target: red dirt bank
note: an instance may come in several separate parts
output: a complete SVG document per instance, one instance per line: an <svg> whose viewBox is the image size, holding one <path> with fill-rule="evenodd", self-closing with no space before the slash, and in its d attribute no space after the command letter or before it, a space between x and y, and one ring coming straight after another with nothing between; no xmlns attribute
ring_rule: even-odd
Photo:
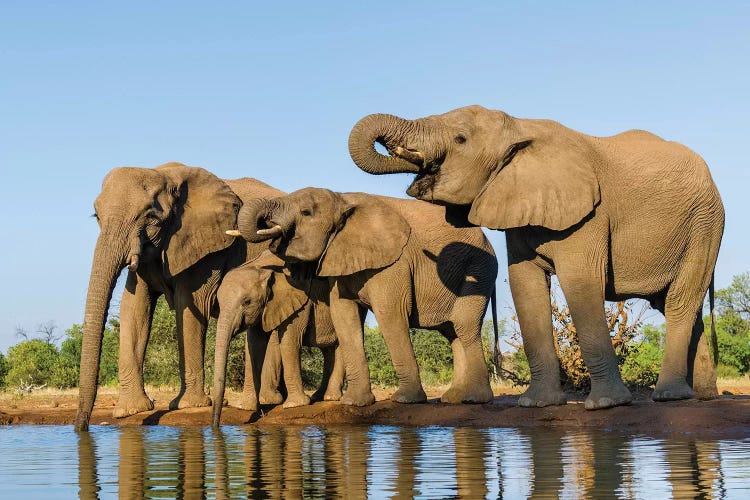
<svg viewBox="0 0 750 500"><path fill-rule="evenodd" d="M517 396L498 396L491 403L480 405L454 405L440 404L435 398L426 404L404 405L382 399L370 407L356 408L330 402L321 402L305 407L286 409L278 407L255 413L227 406L222 413L222 423L226 425L239 425L254 422L270 425L378 424L415 426L528 427L616 430L632 433L657 434L690 434L711 437L750 437L750 395L729 395L710 401L693 400L664 403L641 400L627 406L599 411L586 411L580 403L570 403L566 406L534 409L516 407ZM168 411L165 403L157 405L155 410L120 419L112 418L113 395L99 398L91 420L92 425L174 425L179 426L210 425L211 408L198 408ZM0 408L0 424L47 424L68 425L74 423L76 408L74 396L56 397L49 396L46 405L37 400L34 404L14 404L9 409L4 400Z"/></svg>

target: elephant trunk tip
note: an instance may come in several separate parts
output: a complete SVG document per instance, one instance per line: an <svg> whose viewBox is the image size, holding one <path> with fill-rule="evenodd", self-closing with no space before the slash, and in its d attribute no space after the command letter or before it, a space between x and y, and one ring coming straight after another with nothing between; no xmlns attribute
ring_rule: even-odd
<svg viewBox="0 0 750 500"><path fill-rule="evenodd" d="M74 427L77 432L88 432L89 426L90 416L88 412L83 411L79 411L76 417L75 425Z"/></svg>

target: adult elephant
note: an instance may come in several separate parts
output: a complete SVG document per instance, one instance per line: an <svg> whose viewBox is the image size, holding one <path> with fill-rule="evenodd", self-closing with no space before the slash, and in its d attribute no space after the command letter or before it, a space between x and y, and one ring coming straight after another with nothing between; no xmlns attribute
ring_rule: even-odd
<svg viewBox="0 0 750 500"><path fill-rule="evenodd" d="M244 391L248 396L245 408L255 410L259 401L264 404L277 404L282 402L282 396L277 390L283 363L283 376L287 392L284 408L311 404L311 399L303 390L300 360L301 345L321 348L324 360L322 381L319 389L313 396L313 400L340 400L344 374L343 362L338 354L338 343L328 307L330 288L328 280L309 278L284 267L284 262L268 251L261 256L230 271L225 277L217 293L220 312L217 324L213 394L214 401L212 426L219 426L225 390L225 377L230 341L239 332L247 330L245 360L250 360L252 379L246 374ZM267 356L269 348L280 351L281 364L278 355Z"/></svg>
<svg viewBox="0 0 750 500"><path fill-rule="evenodd" d="M666 352L653 397L657 401L692 397L691 383L701 398L716 395L715 372L703 333L701 307L713 273L723 231L724 215L721 199L703 160L689 149L644 131L633 130L609 137L591 137L549 120L518 119L499 111L472 106L412 121L384 114L366 116L355 125L348 140L351 157L361 169L374 174L405 172L418 174L406 193L420 199L467 207L469 221L473 224L506 231L510 285L532 374L530 386L518 401L521 406L564 404L566 399L561 387L550 318L549 275L557 274L575 322L585 362L591 374L592 388L584 406L589 410L627 404L632 399L620 376L605 319L603 301L642 297L666 315L667 327ZM379 154L374 148L374 141L384 146L390 155Z"/></svg>
<svg viewBox="0 0 750 500"><path fill-rule="evenodd" d="M391 398L403 404L426 401L408 328L432 328L440 331L452 342L455 370L452 386L441 396L444 403L485 402L493 397L483 353L480 332L482 322L497 274L497 264L493 249L479 227L455 227L445 221L445 208L418 201L389 198L359 193L338 193L318 188L306 188L285 196L247 202L238 215L238 230L247 241L258 242L273 239L269 249L288 263L311 262L318 276L328 278L331 284L330 313L344 359L348 388L341 401L346 404L362 406L374 403L363 342L363 320L366 310L371 309L382 331L399 380L399 388Z"/></svg>
<svg viewBox="0 0 750 500"><path fill-rule="evenodd" d="M129 167L113 169L104 179L102 189L94 204L95 214L101 230L95 248L86 303L80 372L79 403L75 427L86 431L96 396L102 335L112 294L118 275L127 265L128 275L120 306L119 398L114 410L114 417L122 417L153 408L153 402L146 394L143 381L143 367L145 351L157 298L162 294L176 314L181 383L180 394L169 405L173 408L210 405L211 399L205 394L203 366L205 334L209 317L214 311L216 291L223 275L230 269L260 254L267 244L244 244L225 234L225 229L234 225L242 199L261 196L276 196L282 192L252 178L224 181L203 169L170 162L152 169Z"/></svg>

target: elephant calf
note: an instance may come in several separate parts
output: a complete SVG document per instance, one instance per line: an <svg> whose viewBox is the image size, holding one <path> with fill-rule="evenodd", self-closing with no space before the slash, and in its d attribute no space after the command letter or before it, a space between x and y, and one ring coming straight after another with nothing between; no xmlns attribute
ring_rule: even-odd
<svg viewBox="0 0 750 500"><path fill-rule="evenodd" d="M399 381L399 387L391 399L404 403L426 401L409 335L409 327L438 329L452 342L455 371L452 385L442 397L443 402L487 402L493 397L482 349L480 329L497 274L497 263L493 249L480 228L455 227L446 221L446 208L419 201L398 199L359 193L336 193L325 189L305 188L287 196L246 202L238 216L239 234L252 243L272 239L269 249L289 264L312 262L319 277L328 277L331 285L330 312L345 362L348 388L342 400L345 404L366 405L374 403L363 343L363 319L367 308L372 310L385 338Z"/></svg>
<svg viewBox="0 0 750 500"><path fill-rule="evenodd" d="M311 399L303 392L300 362L300 345L320 347L324 356L324 373L320 388L312 399L340 400L344 373L343 363L337 358L338 345L328 306L329 287L326 280L298 278L282 267L268 268L280 260L268 251L255 260L244 264L228 272L217 292L219 307L215 355L213 425L218 427L225 388L225 374L230 340L238 332L248 329L246 348L246 374L241 407L256 410L259 401L264 404L279 404L282 398L277 390L282 363L284 368L283 375L288 395L283 407L291 407L309 404Z"/></svg>

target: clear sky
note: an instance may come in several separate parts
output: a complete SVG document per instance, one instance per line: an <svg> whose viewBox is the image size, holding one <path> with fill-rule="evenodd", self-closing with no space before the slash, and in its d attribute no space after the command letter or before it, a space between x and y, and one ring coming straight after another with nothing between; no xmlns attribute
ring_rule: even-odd
<svg viewBox="0 0 750 500"><path fill-rule="evenodd" d="M90 216L104 176L113 166L154 166L171 160L204 167L225 178L254 176L287 191L311 185L342 191L365 191L403 197L409 176L369 176L355 167L348 156L347 139L352 125L366 113L387 112L410 118L441 113L464 105L479 104L521 117L554 119L585 133L604 136L637 127L686 144L707 159L728 211L726 230L717 270L717 286L727 286L733 274L749 270L747 222L750 202L747 162L750 73L750 2L445 2L441 1L319 2L57 2L1 1L0 6L0 214L2 221L0 264L0 351L15 343L17 325L32 333L38 324L53 320L62 330L82 321L86 288L98 225ZM502 232L490 234L500 260L501 316L510 304Z"/></svg>

